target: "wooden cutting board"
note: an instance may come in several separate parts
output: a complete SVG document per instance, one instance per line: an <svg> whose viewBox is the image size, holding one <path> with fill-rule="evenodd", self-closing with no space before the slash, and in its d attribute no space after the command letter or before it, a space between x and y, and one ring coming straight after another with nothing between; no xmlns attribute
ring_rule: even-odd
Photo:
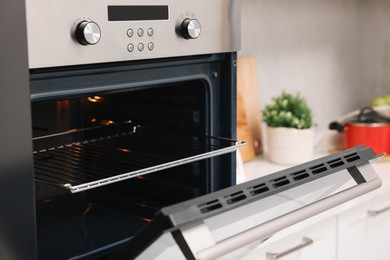
<svg viewBox="0 0 390 260"><path fill-rule="evenodd" d="M246 141L248 144L240 149L240 151L243 161L246 162L254 158L256 154L261 154L263 151L263 146L261 128L261 115L259 99L259 94L256 79L256 67L254 57L238 57L237 74L237 139L239 140Z"/></svg>
<svg viewBox="0 0 390 260"><path fill-rule="evenodd" d="M242 94L239 90L237 93L237 138L238 140L247 142L247 145L244 146L240 148L239 149L240 154L243 162L247 162L253 159L256 155L254 143L253 135L248 123L246 112L244 108L243 97L242 99Z"/></svg>

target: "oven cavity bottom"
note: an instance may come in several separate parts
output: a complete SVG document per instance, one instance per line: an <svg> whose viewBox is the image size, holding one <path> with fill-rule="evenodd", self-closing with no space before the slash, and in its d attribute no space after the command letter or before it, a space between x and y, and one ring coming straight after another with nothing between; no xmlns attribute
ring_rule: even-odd
<svg viewBox="0 0 390 260"><path fill-rule="evenodd" d="M105 191L95 193L91 192L74 194L66 193L64 195L53 197L49 200L37 201L37 210L38 243L39 253L39 259L67 259L70 257L75 259L89 255L95 258L101 254L105 255L110 254L130 238L153 218L157 210L167 204L163 202L159 203L155 201L140 200L125 194L117 195L111 194Z"/></svg>

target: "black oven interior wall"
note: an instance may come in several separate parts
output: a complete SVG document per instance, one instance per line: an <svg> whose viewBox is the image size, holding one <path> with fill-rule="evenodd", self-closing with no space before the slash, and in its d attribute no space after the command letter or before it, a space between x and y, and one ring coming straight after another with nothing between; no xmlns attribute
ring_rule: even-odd
<svg viewBox="0 0 390 260"><path fill-rule="evenodd" d="M50 148L61 144L53 143L51 136L58 137L69 145L78 141L70 134L83 130L103 129L118 125L128 124L147 130L149 139L136 138L132 144L116 143L118 153L138 151L139 156L130 163L145 168L152 166L154 153L153 142L168 142L167 159L174 160L179 152L172 134L194 136L213 136L235 139L235 54L220 54L178 59L171 59L93 66L85 66L34 70L30 72L31 81L32 117L36 187L36 205L39 259L58 259L78 256L91 257L108 254L118 247L152 219L157 210L162 207L196 197L235 184L235 154L227 154L140 176L120 182L73 194L61 186L67 182L84 182L101 174L100 178L118 174L129 162L116 158L115 154L106 154L104 144L93 151L74 145L61 150ZM42 141L45 145L45 153L40 153ZM85 133L76 137L88 139ZM148 143L148 150L143 146L143 142ZM188 150L197 149L189 144Z"/></svg>

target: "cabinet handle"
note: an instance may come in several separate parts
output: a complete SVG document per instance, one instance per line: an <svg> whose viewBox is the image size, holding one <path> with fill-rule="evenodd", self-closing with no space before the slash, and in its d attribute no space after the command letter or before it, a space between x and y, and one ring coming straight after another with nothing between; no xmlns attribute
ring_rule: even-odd
<svg viewBox="0 0 390 260"><path fill-rule="evenodd" d="M276 253L267 252L266 254L267 260L274 260L279 259L289 254L299 250L313 243L314 242L312 239L305 237L303 237L301 244L300 244L285 251L284 252Z"/></svg>
<svg viewBox="0 0 390 260"><path fill-rule="evenodd" d="M367 212L368 216L373 217L375 217L385 212L390 210L390 206L389 206L387 207L386 207L380 210L368 210Z"/></svg>

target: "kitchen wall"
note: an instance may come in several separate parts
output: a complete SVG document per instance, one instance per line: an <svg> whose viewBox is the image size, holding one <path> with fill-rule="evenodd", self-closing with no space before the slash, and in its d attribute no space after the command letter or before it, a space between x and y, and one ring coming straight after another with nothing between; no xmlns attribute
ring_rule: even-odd
<svg viewBox="0 0 390 260"><path fill-rule="evenodd" d="M390 94L390 1L382 0L242 0L242 46L239 55L251 55L255 57L257 68L257 79L259 91L261 108L274 96L278 94L283 90L294 91L299 91L304 95L314 111L315 120L318 125L318 131L326 130L329 122L346 113L370 104L373 97L381 95Z"/></svg>

